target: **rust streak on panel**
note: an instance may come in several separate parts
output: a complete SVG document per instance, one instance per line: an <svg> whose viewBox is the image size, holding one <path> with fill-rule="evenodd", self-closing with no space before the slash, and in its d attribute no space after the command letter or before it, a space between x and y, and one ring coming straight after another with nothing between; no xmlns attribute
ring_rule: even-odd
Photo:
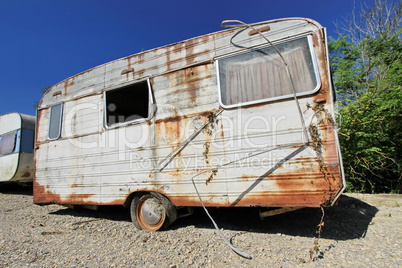
<svg viewBox="0 0 402 268"><path fill-rule="evenodd" d="M34 180L33 187L34 204L41 204L58 203L61 201L60 196L51 192L52 191L47 190L46 186L41 185L36 182L36 180Z"/></svg>
<svg viewBox="0 0 402 268"><path fill-rule="evenodd" d="M323 193L319 192L313 193L312 191L307 194L300 194L296 193L288 194L275 194L268 192L264 194L260 192L259 196L246 196L239 201L234 207L245 206L262 206L266 207L268 203L270 207L319 207L322 199Z"/></svg>
<svg viewBox="0 0 402 268"><path fill-rule="evenodd" d="M255 30L253 30L249 31L248 35L251 36L255 35L259 33L265 32L270 30L270 26L267 25L267 26L262 27Z"/></svg>
<svg viewBox="0 0 402 268"><path fill-rule="evenodd" d="M130 67L130 68L125 69L121 71L121 75L128 75L130 73L134 72L134 68Z"/></svg>
<svg viewBox="0 0 402 268"><path fill-rule="evenodd" d="M54 203L59 204L85 205L122 205L126 202L126 197L124 198L117 199L107 203L103 202L96 202L87 200L96 194L76 194L72 193L65 198L61 198L61 196L52 192L48 190L46 186L40 185L35 181L33 187L34 195L34 204L50 204Z"/></svg>
<svg viewBox="0 0 402 268"><path fill-rule="evenodd" d="M200 87L198 83L199 79L195 73L197 71L193 69L195 68L189 68L184 70L184 81L183 81L187 88L186 89L186 90L189 94L191 96L190 98L193 102L196 100Z"/></svg>
<svg viewBox="0 0 402 268"><path fill-rule="evenodd" d="M61 95L63 93L61 91L57 91L55 92L54 92L52 96L55 96L53 97Z"/></svg>
<svg viewBox="0 0 402 268"><path fill-rule="evenodd" d="M153 122L153 123L158 124L162 123L173 122L182 120L191 118L196 116L207 117L212 113L217 111L213 110L211 111L206 111L199 113L195 114L191 114L180 116L179 115L166 118L158 119Z"/></svg>
<svg viewBox="0 0 402 268"><path fill-rule="evenodd" d="M197 40L191 39L185 42L185 49L186 55L185 60L186 58L186 64L189 65L193 64L195 60L194 56L194 42Z"/></svg>
<svg viewBox="0 0 402 268"><path fill-rule="evenodd" d="M88 199L95 195L96 194L77 194L73 193L69 195L68 195L66 199L63 199L63 203L64 202L71 204L96 204L93 202L91 202L86 199Z"/></svg>

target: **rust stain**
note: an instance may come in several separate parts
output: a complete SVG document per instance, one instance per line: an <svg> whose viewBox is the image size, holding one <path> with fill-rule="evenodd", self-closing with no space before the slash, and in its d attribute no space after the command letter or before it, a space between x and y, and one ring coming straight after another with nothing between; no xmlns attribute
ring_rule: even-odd
<svg viewBox="0 0 402 268"><path fill-rule="evenodd" d="M253 30L249 31L248 35L251 36L255 35L259 33L265 32L270 30L270 26L267 25L267 26L262 27L255 30Z"/></svg>
<svg viewBox="0 0 402 268"><path fill-rule="evenodd" d="M200 43L205 44L207 44L210 40L210 35L205 35L203 36L202 36L198 39L200 39Z"/></svg>
<svg viewBox="0 0 402 268"><path fill-rule="evenodd" d="M107 203L103 202L98 202L87 200L96 194L69 194L66 198L62 199L60 195L56 194L51 191L45 186L38 184L36 180L34 180L33 185L33 200L35 204L59 204L82 205L124 205L128 196L118 199L112 201Z"/></svg>
<svg viewBox="0 0 402 268"><path fill-rule="evenodd" d="M48 190L47 190L46 186L45 186L38 184L36 180L34 178L33 187L33 200L35 204L43 204L56 203L60 203L61 200L59 195L55 194Z"/></svg>
<svg viewBox="0 0 402 268"><path fill-rule="evenodd" d="M208 35L200 37L191 39L177 43L172 45L168 48L164 48L167 61L166 63L167 67L167 71L173 70L172 65L176 66L176 68L185 68L185 67L196 63L196 59L198 56L202 56L208 53L211 50L205 49L195 53L195 48L201 44L205 44L209 42L210 38ZM182 62L184 58L185 63L181 64L183 66L177 67L177 63ZM184 52L184 56L178 58L176 55ZM172 58L176 58L173 61Z"/></svg>
<svg viewBox="0 0 402 268"><path fill-rule="evenodd" d="M68 96L68 89L69 87L74 85L75 84L74 79L75 81L75 77L72 77L64 81L64 94L62 95L67 96Z"/></svg>
<svg viewBox="0 0 402 268"><path fill-rule="evenodd" d="M54 98L56 96L58 96L62 94L62 92L61 91L57 91L53 93Z"/></svg>
<svg viewBox="0 0 402 268"><path fill-rule="evenodd" d="M190 67L174 72L163 75L170 81L170 86L173 90L167 94L172 95L187 93L189 95L189 99L194 103L196 102L199 97L201 89L202 89L201 82L211 78L212 76L208 71L211 65L210 63L206 63L199 65Z"/></svg>
<svg viewBox="0 0 402 268"><path fill-rule="evenodd" d="M326 99L322 98L316 98L315 101L315 103L322 103L326 102Z"/></svg>
<svg viewBox="0 0 402 268"><path fill-rule="evenodd" d="M137 55L137 64L144 64L145 62L145 53L141 53Z"/></svg>
<svg viewBox="0 0 402 268"><path fill-rule="evenodd" d="M126 202L127 200L128 194L127 197L121 198L122 199L117 199L107 203L108 204L102 203L100 204L105 205L122 205L126 207Z"/></svg>
<svg viewBox="0 0 402 268"><path fill-rule="evenodd" d="M210 111L206 111L199 113L195 114L191 114L180 116L175 116L159 119L157 119L150 124L157 124L171 122L180 121L186 119L188 119L201 116L202 117L207 117L212 113L214 113L218 111L219 110L214 110Z"/></svg>
<svg viewBox="0 0 402 268"><path fill-rule="evenodd" d="M186 64L189 65L193 64L195 62L195 58L194 49L196 44L198 40L194 39L191 39L185 42L185 44L186 57L185 58L186 60Z"/></svg>
<svg viewBox="0 0 402 268"><path fill-rule="evenodd" d="M313 46L316 47L320 45L319 43L319 39L317 35L315 33L312 37L313 42Z"/></svg>
<svg viewBox="0 0 402 268"><path fill-rule="evenodd" d="M164 132L165 131L168 144L175 146L176 143L180 142L181 129L180 128L181 122L180 120L176 120L176 121L167 122L163 123L165 128Z"/></svg>
<svg viewBox="0 0 402 268"><path fill-rule="evenodd" d="M190 99L194 102L196 101L197 97L200 87L198 83L199 78L198 80L197 74L195 74L195 72L194 68L189 68L184 70L184 77L185 77L184 81L185 85L188 85L186 90L189 94L190 95Z"/></svg>
<svg viewBox="0 0 402 268"><path fill-rule="evenodd" d="M134 68L130 67L130 68L125 69L121 71L121 75L128 75L130 73L134 72Z"/></svg>
<svg viewBox="0 0 402 268"><path fill-rule="evenodd" d="M276 194L269 192L261 193L257 196L246 196L239 201L234 207L245 206L252 206L275 207L320 207L320 203L322 200L323 193L321 192L312 193L314 192L302 193L286 193Z"/></svg>
<svg viewBox="0 0 402 268"><path fill-rule="evenodd" d="M220 127L220 136L223 140L224 141L225 136L223 126L223 124L221 124Z"/></svg>
<svg viewBox="0 0 402 268"><path fill-rule="evenodd" d="M71 193L73 194L68 195L66 199L62 201L69 203L70 204L99 204L96 202L91 202L85 199L88 199L95 195L96 194L77 194Z"/></svg>
<svg viewBox="0 0 402 268"><path fill-rule="evenodd" d="M169 72L172 68L171 67L171 58L170 51L168 51L164 54L166 54L166 61L167 69Z"/></svg>
<svg viewBox="0 0 402 268"><path fill-rule="evenodd" d="M319 164L321 172L324 176L327 186L320 204L324 206L330 203L342 186L342 181L339 163L341 161L337 153L335 138L336 133L334 127L334 119L326 108L326 103L331 103L330 80L328 73L326 60L323 56L325 51L324 43L316 37L315 41L317 52L322 85L319 93L313 97L315 105L312 108L316 115L318 121L316 126L310 125L309 130L312 136L312 141L311 145L315 150L317 154L317 163Z"/></svg>

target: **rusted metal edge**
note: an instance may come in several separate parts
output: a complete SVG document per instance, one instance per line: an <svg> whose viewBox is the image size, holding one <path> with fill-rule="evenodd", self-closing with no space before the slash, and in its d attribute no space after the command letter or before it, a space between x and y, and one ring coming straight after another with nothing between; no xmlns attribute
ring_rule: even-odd
<svg viewBox="0 0 402 268"><path fill-rule="evenodd" d="M335 145L336 147L339 160L341 177L342 183L342 187L332 200L331 205L332 206L334 205L346 188L346 181L344 169L342 156L339 139L338 133L338 129L335 127L334 129L336 133L336 135L334 135L335 141ZM331 73L329 54L328 42L323 42L325 43L324 47L326 51L325 50L326 58L325 57L326 62L327 74L328 78L331 78ZM335 87L334 89L332 78L330 83L329 84L330 92L329 94L332 99L331 103L334 103L336 100ZM323 40L327 40L327 33L326 28L323 28ZM332 116L335 120L335 112L333 108L332 112Z"/></svg>
<svg viewBox="0 0 402 268"><path fill-rule="evenodd" d="M75 98L69 99L62 101L61 102L64 102L62 103L69 101L75 101L86 97L98 95L104 94L103 93L104 90L100 90L100 91L90 93L83 95L81 95ZM47 105L43 107L39 107L38 106L37 111L43 110L49 108L55 104L51 104L53 105ZM57 102L57 103L61 103L59 102Z"/></svg>
<svg viewBox="0 0 402 268"><path fill-rule="evenodd" d="M268 25L263 27L262 27L255 30L251 30L248 34L250 36L257 35L258 33L265 32L270 30L270 26Z"/></svg>

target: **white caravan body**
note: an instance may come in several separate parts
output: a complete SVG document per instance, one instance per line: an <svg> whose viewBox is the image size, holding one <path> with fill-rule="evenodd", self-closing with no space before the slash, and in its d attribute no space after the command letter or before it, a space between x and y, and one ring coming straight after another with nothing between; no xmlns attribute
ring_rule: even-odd
<svg viewBox="0 0 402 268"><path fill-rule="evenodd" d="M237 23L229 29L146 51L101 65L69 78L50 88L44 95L38 107L36 141L36 172L34 184L34 202L38 204L56 203L74 205L134 205L140 212L152 209L147 200L153 197L166 200L175 207L196 206L232 207L243 206L283 207L319 207L333 204L345 187L334 113L334 94L330 74L325 29L315 21L303 18L287 18L246 25ZM146 195L141 201L135 198Z"/></svg>
<svg viewBox="0 0 402 268"><path fill-rule="evenodd" d="M0 183L7 182L19 182L24 183L33 181L34 171L34 156L33 152L34 140L35 120L35 116L21 114L19 113L9 113L7 114L0 115Z"/></svg>

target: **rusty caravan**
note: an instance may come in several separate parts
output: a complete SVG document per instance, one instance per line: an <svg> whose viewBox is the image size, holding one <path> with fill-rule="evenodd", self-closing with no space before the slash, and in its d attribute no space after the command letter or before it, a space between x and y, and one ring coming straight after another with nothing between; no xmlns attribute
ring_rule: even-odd
<svg viewBox="0 0 402 268"><path fill-rule="evenodd" d="M0 115L0 184L13 183L27 184L28 183L32 184L34 175L34 142L35 120L34 116L17 113L9 113Z"/></svg>
<svg viewBox="0 0 402 268"><path fill-rule="evenodd" d="M43 96L38 107L35 152L34 202L38 204L91 205L121 205L130 208L132 219L137 228L155 231L167 226L179 217L181 209L200 206L209 207L242 207L257 206L269 208L291 208L332 206L343 190L345 185L334 113L334 92L331 81L325 28L313 20L302 18L286 18L245 25L238 21L225 21L222 25L227 29L136 54L104 64L69 78L50 88Z"/></svg>

